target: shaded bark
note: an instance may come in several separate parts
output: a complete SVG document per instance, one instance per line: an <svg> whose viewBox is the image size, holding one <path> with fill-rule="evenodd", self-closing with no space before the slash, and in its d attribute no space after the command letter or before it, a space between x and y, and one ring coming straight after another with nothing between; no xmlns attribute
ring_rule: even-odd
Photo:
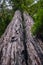
<svg viewBox="0 0 43 65"><path fill-rule="evenodd" d="M43 51L40 45L39 46L39 42L38 39L37 39L33 37L32 38L31 28L33 24L33 19L26 13L22 14L24 15L25 29L26 33L26 42L28 54L28 64L31 65L43 65Z"/></svg>

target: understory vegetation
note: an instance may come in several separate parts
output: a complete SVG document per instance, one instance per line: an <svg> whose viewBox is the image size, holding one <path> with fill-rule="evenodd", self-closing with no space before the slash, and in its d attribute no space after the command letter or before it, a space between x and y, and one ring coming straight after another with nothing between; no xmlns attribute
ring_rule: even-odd
<svg viewBox="0 0 43 65"><path fill-rule="evenodd" d="M37 2L34 0L20 0L22 1L18 0L9 0L9 3L12 7L12 9L8 9L8 7L6 10L6 6L5 1L7 0L3 0L3 3L1 4L0 11L0 38L1 36L4 32L7 26L10 22L13 16L15 11L19 9L21 12L25 11L29 13L31 17L32 16L34 20L34 25L33 25L31 30L33 35L40 36L42 36L43 38L43 0L38 0ZM36 3L35 4L35 2L36 2Z"/></svg>

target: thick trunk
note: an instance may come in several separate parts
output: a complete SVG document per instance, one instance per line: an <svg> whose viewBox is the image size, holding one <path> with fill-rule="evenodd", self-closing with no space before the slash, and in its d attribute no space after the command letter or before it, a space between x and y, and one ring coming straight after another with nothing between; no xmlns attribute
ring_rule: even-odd
<svg viewBox="0 0 43 65"><path fill-rule="evenodd" d="M38 41L32 37L31 32L30 30L32 25L33 25L33 21L31 17L26 13L23 13L23 16L20 11L16 11L14 16L11 22L8 26L5 32L1 38L0 41L0 65L42 65L43 63L43 48L42 50L40 43L39 45L39 41ZM22 16L21 17L21 15L22 15Z"/></svg>
<svg viewBox="0 0 43 65"><path fill-rule="evenodd" d="M1 46L0 44L0 54L2 54L2 56L0 58L1 58L0 61L0 65L22 65L22 61L24 60L23 55L21 54L24 49L23 42L23 29L22 24L21 20L22 22L21 13L20 11L16 11L12 21L8 26L2 38L3 38L2 41L1 43L0 41ZM2 47L2 48L1 49L1 47Z"/></svg>
<svg viewBox="0 0 43 65"><path fill-rule="evenodd" d="M43 51L40 45L39 46L39 42L38 39L32 37L31 28L33 24L33 20L32 19L28 14L24 13L23 16L24 14L24 21L25 25L24 23L25 27L25 31L26 39L25 39L27 47L28 55L28 65L43 65Z"/></svg>

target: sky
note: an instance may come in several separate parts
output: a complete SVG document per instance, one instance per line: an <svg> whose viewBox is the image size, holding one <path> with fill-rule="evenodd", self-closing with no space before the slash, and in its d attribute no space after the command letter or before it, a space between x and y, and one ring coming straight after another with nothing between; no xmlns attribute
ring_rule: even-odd
<svg viewBox="0 0 43 65"><path fill-rule="evenodd" d="M5 8L9 9L12 9L12 7L9 3L9 0L4 1L6 2L7 7ZM0 7L3 2L3 0L0 0Z"/></svg>

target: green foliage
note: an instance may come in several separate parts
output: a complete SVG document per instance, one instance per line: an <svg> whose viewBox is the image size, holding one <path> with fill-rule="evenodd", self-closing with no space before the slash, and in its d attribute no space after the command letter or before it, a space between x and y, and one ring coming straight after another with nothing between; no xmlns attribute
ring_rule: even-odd
<svg viewBox="0 0 43 65"><path fill-rule="evenodd" d="M0 38L1 36L4 32L7 26L11 20L13 16L13 12L11 10L8 14L8 11L4 10L4 11L0 13ZM11 15L11 13L12 13L12 14Z"/></svg>
<svg viewBox="0 0 43 65"><path fill-rule="evenodd" d="M27 0L12 0L13 4L13 7L14 11L19 9L21 11L27 10L26 11L28 10L28 5L29 5L35 0L29 0L31 1Z"/></svg>
<svg viewBox="0 0 43 65"><path fill-rule="evenodd" d="M39 9L36 16L34 25L33 26L31 30L32 30L33 35L36 35L41 36L39 35L43 36L43 9Z"/></svg>
<svg viewBox="0 0 43 65"><path fill-rule="evenodd" d="M37 14L38 6L39 5L35 4L30 7L29 8L29 13L33 18L33 16L36 12Z"/></svg>
<svg viewBox="0 0 43 65"><path fill-rule="evenodd" d="M13 16L13 10L6 9L7 6L6 5L5 0L3 0L3 2L0 7L1 8L0 11L0 38L1 36L4 32L7 26L10 22Z"/></svg>
<svg viewBox="0 0 43 65"><path fill-rule="evenodd" d="M38 4L38 8L43 8L43 0L39 0Z"/></svg>
<svg viewBox="0 0 43 65"><path fill-rule="evenodd" d="M30 15L34 18L36 17L33 15L37 15L37 13L38 9L43 8L43 0L39 0L39 1L31 6L30 6L28 11Z"/></svg>

